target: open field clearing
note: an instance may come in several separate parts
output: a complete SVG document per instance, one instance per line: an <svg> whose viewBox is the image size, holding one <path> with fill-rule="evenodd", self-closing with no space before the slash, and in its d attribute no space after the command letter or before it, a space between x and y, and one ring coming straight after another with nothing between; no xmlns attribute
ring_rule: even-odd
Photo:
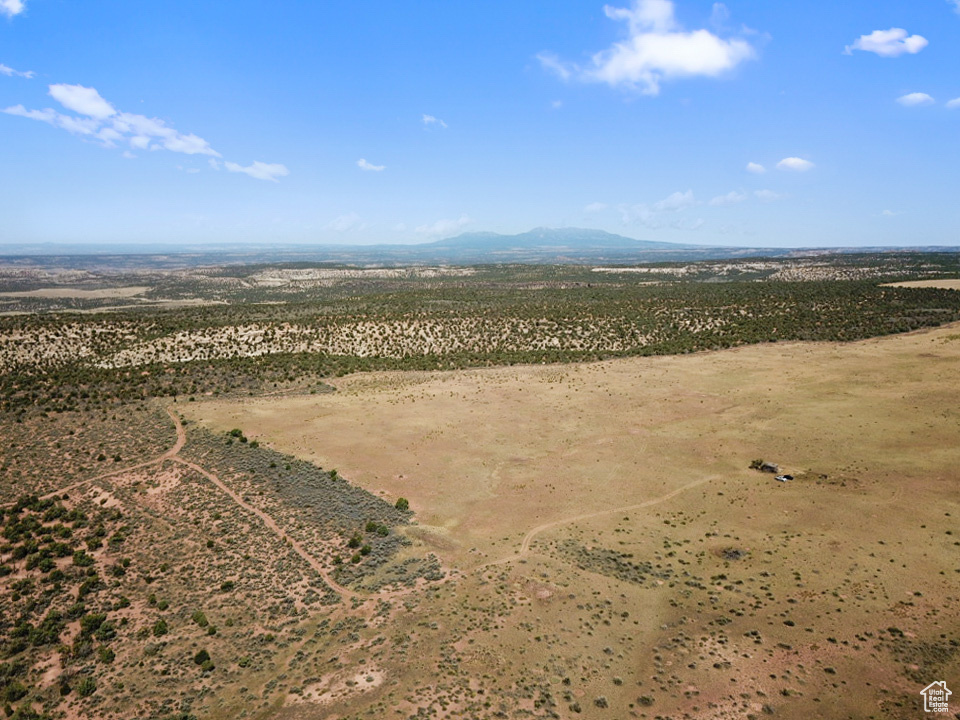
<svg viewBox="0 0 960 720"><path fill-rule="evenodd" d="M334 395L189 404L187 415L219 432L238 426L253 439L339 471L377 495L409 498L420 524L405 531L467 576L426 601L460 661L498 668L495 674L547 689L561 717L663 716L738 717L774 709L778 716L808 718L831 706L830 717L915 717L918 690L935 677L956 675L960 585L955 532L960 496L956 482L960 349L955 326L851 344L775 344L681 357L640 358L565 367L523 367L444 373L373 373L342 378ZM428 703L439 695L426 656L400 671L408 703ZM761 456L797 478L786 484L746 467ZM492 613L485 622L470 622L483 607ZM469 698L467 683L454 696Z"/></svg>
<svg viewBox="0 0 960 720"><path fill-rule="evenodd" d="M92 299L113 298L128 298L141 295L151 288L145 286L135 287L108 288L92 290L68 288L44 288L35 290L15 292L0 292L0 298L49 298L53 299L64 298Z"/></svg>
<svg viewBox="0 0 960 720"><path fill-rule="evenodd" d="M909 281L891 284L892 287L934 288L960 290L960 279L941 279L937 280L927 280Z"/></svg>

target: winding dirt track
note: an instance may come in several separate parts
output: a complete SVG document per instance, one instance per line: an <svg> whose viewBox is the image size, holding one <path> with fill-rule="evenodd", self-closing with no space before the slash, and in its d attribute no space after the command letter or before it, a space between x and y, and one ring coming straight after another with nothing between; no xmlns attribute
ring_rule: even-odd
<svg viewBox="0 0 960 720"><path fill-rule="evenodd" d="M521 559L530 553L530 547L535 537L541 533L560 526L615 513L626 512L651 507L666 502L679 495L689 490L713 480L719 477L714 475L696 480L659 497L639 503L602 510L559 519L535 527L526 534L517 553L498 560L485 563L476 567L475 571Z"/></svg>
<svg viewBox="0 0 960 720"><path fill-rule="evenodd" d="M177 438L174 445L157 458L117 470L112 471L78 482L42 496L41 499L49 499L96 481L125 474L143 468L161 464L165 461L176 458L186 443L186 432L178 416L168 408L164 408L175 425Z"/></svg>
<svg viewBox="0 0 960 720"><path fill-rule="evenodd" d="M248 504L234 491L215 475L196 464L180 457L179 453L186 444L186 432L180 417L169 408L165 408L176 428L176 441L174 445L157 458L131 466L99 475L73 484L43 496L43 500L54 497L96 481L125 474L136 470L161 464L167 461L172 461L182 465L200 474L209 480L243 509L253 514L258 518L313 569L333 589L344 597L350 599L359 597L356 593L334 581L321 562L314 557L299 543L286 535L273 518L266 513Z"/></svg>
<svg viewBox="0 0 960 720"><path fill-rule="evenodd" d="M274 533L316 571L329 586L345 597L352 598L360 596L333 580L322 564L305 550L301 544L286 535L271 516L247 503L234 491L227 486L216 476L194 463L179 457L175 456L170 459L200 474L209 480L232 499L239 506L257 517Z"/></svg>

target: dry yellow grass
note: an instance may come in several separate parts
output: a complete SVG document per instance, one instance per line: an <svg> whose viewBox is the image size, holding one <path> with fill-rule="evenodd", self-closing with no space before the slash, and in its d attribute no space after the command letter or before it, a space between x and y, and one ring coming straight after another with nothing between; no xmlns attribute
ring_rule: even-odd
<svg viewBox="0 0 960 720"><path fill-rule="evenodd" d="M116 298L127 298L141 295L152 288L146 286L130 286L114 288L94 289L81 289L62 287L45 288L29 291L22 291L0 292L0 297L18 298L93 299Z"/></svg>
<svg viewBox="0 0 960 720"><path fill-rule="evenodd" d="M564 718L577 702L584 717L614 717L592 700L603 695L618 717L688 713L696 717L742 717L771 705L780 717L913 717L922 678L956 677L960 662L948 643L960 625L956 522L960 507L957 467L960 426L960 338L955 327L847 344L775 344L690 356L628 359L586 365L503 368L444 373L376 373L342 378L335 395L192 403L182 407L187 415L221 431L236 427L282 451L305 457L389 498L408 497L421 523L411 534L465 574L451 588L422 600L419 619L439 619L439 636L448 638L466 668L496 660L498 678L574 679L555 690ZM437 666L424 643L413 662L380 667L387 679L380 692L408 693L409 708L430 701ZM468 623L467 605L497 604L504 596L517 600L497 621ZM778 463L798 479L785 485L746 467L759 456ZM588 559L601 552L628 553L631 563L650 563L638 581L624 560ZM654 697L655 707L638 705L639 695Z"/></svg>
<svg viewBox="0 0 960 720"><path fill-rule="evenodd" d="M929 280L910 281L890 284L893 287L933 288L960 290L960 279L935 279Z"/></svg>

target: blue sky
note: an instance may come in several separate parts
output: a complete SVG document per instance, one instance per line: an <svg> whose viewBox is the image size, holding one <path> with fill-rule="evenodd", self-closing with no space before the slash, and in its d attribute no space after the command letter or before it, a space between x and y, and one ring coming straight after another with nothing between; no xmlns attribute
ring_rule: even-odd
<svg viewBox="0 0 960 720"><path fill-rule="evenodd" d="M119 0L0 0L0 246L27 243L169 244L234 243L274 244L424 242L472 230L518 233L536 226L590 226L641 239L726 245L799 246L960 244L960 0L810 0L803 2L670 0L461 2L199 0L154 2Z"/></svg>

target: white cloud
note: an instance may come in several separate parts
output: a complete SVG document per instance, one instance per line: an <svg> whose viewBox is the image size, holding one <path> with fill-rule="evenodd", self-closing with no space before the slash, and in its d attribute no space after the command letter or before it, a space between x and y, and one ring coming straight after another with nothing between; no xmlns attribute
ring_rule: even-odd
<svg viewBox="0 0 960 720"><path fill-rule="evenodd" d="M357 166L366 171L380 172L384 170L386 166L384 165L376 165L369 163L366 159L362 158L357 161Z"/></svg>
<svg viewBox="0 0 960 720"><path fill-rule="evenodd" d="M349 213L338 217L331 221L326 225L326 229L332 230L338 232L346 232L352 230L357 230L365 228L365 224L360 216L355 213Z"/></svg>
<svg viewBox="0 0 960 720"><path fill-rule="evenodd" d="M442 120L434 116L427 114L423 114L422 119L423 124L426 126L436 125L444 129L448 127L446 123Z"/></svg>
<svg viewBox="0 0 960 720"><path fill-rule="evenodd" d="M715 29L723 28L730 18L730 12L726 5L720 2L715 2L712 7L710 23Z"/></svg>
<svg viewBox="0 0 960 720"><path fill-rule="evenodd" d="M960 14L960 0L949 0L947 1L951 3L954 5L956 13Z"/></svg>
<svg viewBox="0 0 960 720"><path fill-rule="evenodd" d="M256 179L279 182L279 177L287 176L289 173L288 169L282 164L271 164L255 161L252 165L245 167L233 162L225 162L224 167L231 172L244 173Z"/></svg>
<svg viewBox="0 0 960 720"><path fill-rule="evenodd" d="M732 191L724 195L717 196L711 199L708 204L712 206L722 206L736 204L745 201L747 197L746 193L736 191Z"/></svg>
<svg viewBox="0 0 960 720"><path fill-rule="evenodd" d="M896 102L905 107L914 107L935 104L935 99L928 94L920 92L914 92L897 98Z"/></svg>
<svg viewBox="0 0 960 720"><path fill-rule="evenodd" d="M692 206L697 204L692 190L689 190L684 193L677 191L666 198L654 204L651 208L656 212L675 212Z"/></svg>
<svg viewBox="0 0 960 720"><path fill-rule="evenodd" d="M562 61L554 53L542 52L535 55L545 69L553 73L562 80L566 81L570 79L578 69L576 65Z"/></svg>
<svg viewBox="0 0 960 720"><path fill-rule="evenodd" d="M608 205L604 203L600 202L594 202L589 204L584 208L584 212L589 213L596 213L601 212L607 209Z"/></svg>
<svg viewBox="0 0 960 720"><path fill-rule="evenodd" d="M946 105L947 108L952 109L960 108L960 98L956 98L947 102ZM956 1L960 2L960 0Z"/></svg>
<svg viewBox="0 0 960 720"><path fill-rule="evenodd" d="M22 104L3 109L3 113L40 121L65 130L73 134L88 136L96 136L101 128L100 121L94 118L84 118L61 114L50 108L39 110L27 110Z"/></svg>
<svg viewBox="0 0 960 720"><path fill-rule="evenodd" d="M10 77L20 77L28 79L32 79L36 74L32 71L19 71L0 63L0 74Z"/></svg>
<svg viewBox="0 0 960 720"><path fill-rule="evenodd" d="M746 169L749 172L756 174L763 174L766 172L766 168L761 164L753 162L748 162Z"/></svg>
<svg viewBox="0 0 960 720"><path fill-rule="evenodd" d="M754 196L762 202L773 202L783 198L786 196L767 189L762 190L758 190L754 192Z"/></svg>
<svg viewBox="0 0 960 720"><path fill-rule="evenodd" d="M924 37L917 35L908 36L907 30L900 28L892 28L888 30L877 30L868 35L864 35L854 41L852 45L845 47L844 54L851 55L854 50L872 52L883 57L897 57L904 54L917 54L929 44Z"/></svg>
<svg viewBox="0 0 960 720"><path fill-rule="evenodd" d="M3 14L9 17L12 17L22 12L25 8L23 0L0 0L0 14Z"/></svg>
<svg viewBox="0 0 960 720"><path fill-rule="evenodd" d="M4 109L3 112L7 114L23 117L40 121L55 125L58 114L53 109L37 110L27 110L21 103Z"/></svg>
<svg viewBox="0 0 960 720"><path fill-rule="evenodd" d="M449 236L457 232L474 221L468 215L461 215L458 219L454 220L448 219L442 219L430 224L421 225L415 229L415 233L428 236Z"/></svg>
<svg viewBox="0 0 960 720"><path fill-rule="evenodd" d="M699 204L691 190L684 192L675 192L666 198L653 204L641 203L630 205L623 204L617 207L624 223L637 223L653 229L665 227L663 221L659 219L661 215L679 212Z"/></svg>
<svg viewBox="0 0 960 720"><path fill-rule="evenodd" d="M115 115L116 111L111 104L102 98L96 89L79 85L55 84L49 86L49 95L66 108L77 113L102 120Z"/></svg>
<svg viewBox="0 0 960 720"><path fill-rule="evenodd" d="M778 169L787 171L804 172L811 170L814 166L814 163L798 157L788 157L778 162L777 167Z"/></svg>
<svg viewBox="0 0 960 720"><path fill-rule="evenodd" d="M195 154L218 155L209 145L205 140L193 134L185 135L176 134L164 139L164 147L169 150L175 152L179 152L192 155Z"/></svg>
<svg viewBox="0 0 960 720"><path fill-rule="evenodd" d="M124 140L135 150L155 150L162 149L190 155L199 154L220 157L219 153L212 149L207 141L194 134L181 134L161 120L137 114L119 112L94 89L78 85L55 84L49 86L49 94L68 110L74 111L77 115L64 114L49 108L41 110L26 110L21 104L7 109L3 112L45 122L77 135L90 136L98 140L106 147L115 147L119 141Z"/></svg>
<svg viewBox="0 0 960 720"><path fill-rule="evenodd" d="M602 82L611 86L637 90L648 95L658 95L662 80L696 76L715 77L756 56L753 47L743 39L724 39L705 29L686 31L676 21L672 0L634 0L630 8L603 7L606 16L613 20L627 23L628 38L594 55L586 67L563 61L550 52L536 55L543 67L564 80L575 78L587 82Z"/></svg>
<svg viewBox="0 0 960 720"><path fill-rule="evenodd" d="M886 209L882 211L881 215L885 217L894 217L898 215L899 213L894 212L888 209Z"/></svg>
<svg viewBox="0 0 960 720"><path fill-rule="evenodd" d="M108 148L116 147L121 142L127 143L130 149L145 151L165 150L188 155L208 155L213 169L220 169L220 153L214 150L206 140L194 134L182 134L162 120L138 114L118 111L93 88L78 85L57 84L49 86L49 94L68 110L73 111L76 115L65 114L49 108L41 110L28 110L22 105L8 107L1 112L44 122L79 136L84 136ZM284 165L256 162L246 167L228 161L225 166L228 171L244 173L254 178L276 182L290 173ZM127 158L136 157L128 149L122 155Z"/></svg>

